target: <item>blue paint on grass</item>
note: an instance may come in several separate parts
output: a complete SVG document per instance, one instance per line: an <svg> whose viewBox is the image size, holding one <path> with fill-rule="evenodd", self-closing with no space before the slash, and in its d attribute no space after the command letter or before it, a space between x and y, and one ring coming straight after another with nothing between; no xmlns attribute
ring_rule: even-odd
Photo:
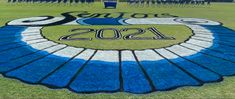
<svg viewBox="0 0 235 99"><path fill-rule="evenodd" d="M121 67L122 65L122 72L121 70L122 74L123 84L123 89L125 92L138 93L144 93L151 92L152 90L150 85L147 79L141 69L137 62L131 61L122 61Z"/></svg>
<svg viewBox="0 0 235 99"><path fill-rule="evenodd" d="M80 59L75 59L73 60L72 60L67 63L63 66L48 77L42 81L42 83L50 86L59 87L66 87L70 81L71 79L72 81L72 79L77 72L78 71L79 71L81 67L85 64L86 60Z"/></svg>
<svg viewBox="0 0 235 99"><path fill-rule="evenodd" d="M83 24L88 25L86 24L93 25L121 25L123 24L118 21L122 18L88 18L84 20L82 18L82 22L81 20L77 20L77 23Z"/></svg>
<svg viewBox="0 0 235 99"><path fill-rule="evenodd" d="M111 92L117 91L120 89L119 72L119 63L113 62L107 62L99 61L91 60L93 61L89 61L85 66L82 71L80 71L78 75L69 86L71 89L77 92L98 92L96 91Z"/></svg>
<svg viewBox="0 0 235 99"><path fill-rule="evenodd" d="M235 75L235 48L231 42L235 42L235 31L229 29L222 26L203 26L212 32L214 37L213 44L210 48L202 50L196 54L190 56L180 57L175 59L151 61L140 61L139 64L135 61L122 61L121 64L118 62L110 62L91 60L89 61L77 58L73 59L69 61L70 58L56 56L47 52L36 50L20 40L21 39L20 34L28 27L14 26L5 26L0 29L0 45L2 45L0 55L0 73L1 73L8 77L13 77L29 83L40 84L57 88L68 88L76 92L112 92L121 91L133 93L145 93L153 91L162 91L172 89L181 86L189 86L200 85L209 82L220 81L223 76ZM107 18L103 19L97 18L92 18L83 20L86 24L97 25L121 25L118 21L120 19ZM12 43L17 41L19 43Z"/></svg>

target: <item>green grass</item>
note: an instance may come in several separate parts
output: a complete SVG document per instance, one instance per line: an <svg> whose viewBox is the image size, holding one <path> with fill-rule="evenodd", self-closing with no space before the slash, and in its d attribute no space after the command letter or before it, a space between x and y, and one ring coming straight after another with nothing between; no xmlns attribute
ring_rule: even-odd
<svg viewBox="0 0 235 99"><path fill-rule="evenodd" d="M173 6L165 6L155 7L157 6L145 7L128 6L125 4L119 3L117 9L103 9L103 5L96 3L92 5L76 5L68 6L70 5L46 4L7 4L4 0L0 0L0 26L4 26L5 23L11 20L19 18L36 16L51 15L56 16L60 16L60 13L71 11L88 11L92 13L99 12L108 12L112 13L119 12L127 12L128 14L124 17L128 18L133 12L140 13L157 13L159 14L164 13L168 13L182 17L204 18L216 21L222 22L226 26L230 28L235 29L235 3L214 3L210 6L187 6L183 7ZM214 83L206 84L200 87L186 87L180 88L170 91L160 92L156 92L148 94L139 95L120 92L121 93L111 93L83 94L79 94L69 91L66 89L60 89L56 90L47 88L43 86L37 85L31 85L23 83L17 80L6 78L0 76L0 99L4 99L13 98L11 99L20 98L26 99L39 98L43 98L51 99L58 98L62 99L79 98L96 98L100 99L109 98L144 98L160 98L164 99L169 98L206 98L204 99L213 98L224 98L226 99L235 97L235 77L225 77L224 81L219 83ZM63 27L65 31L70 28ZM163 27L161 31L165 31Z"/></svg>
<svg viewBox="0 0 235 99"><path fill-rule="evenodd" d="M126 49L136 49L140 50L148 48L159 48L168 46L182 42L189 38L192 34L191 30L183 26L179 26L159 25L133 25L129 26L59 26L47 27L43 29L43 34L47 39L60 43L66 44L72 46L85 48L100 49L117 49L121 50ZM161 39L155 40L125 40L121 38L122 39L108 40L104 40L96 39L95 36L95 32L93 32L83 35L79 35L72 38L92 38L92 40L76 40L72 41L60 40L58 39L64 36L76 33L79 31L71 32L68 31L72 29L83 28L101 29L104 28L115 28L119 30L123 28L140 28L144 29L151 27L154 27L158 29L161 33L168 37L173 37L176 39L166 40L159 40ZM136 37L155 37L155 35L149 31L145 30L147 31L143 34ZM104 32L104 36L107 37L113 37L113 33L111 30ZM135 33L137 31L135 30L131 30L126 32L120 32L123 36L131 33ZM83 32L84 30L80 31L78 32Z"/></svg>
<svg viewBox="0 0 235 99"><path fill-rule="evenodd" d="M74 93L66 89L50 89L44 86L38 85L31 85L23 83L17 80L6 78L2 78L4 77L0 76L0 99L76 99L80 98L89 99L110 99L110 98L114 99L118 98L119 99L200 99L215 99L233 99L235 96L234 91L235 93L235 77L226 77L223 82L206 84L202 86L196 87L182 87L171 91L155 92L148 94L133 94L120 92L114 93L107 93L85 94L80 94Z"/></svg>

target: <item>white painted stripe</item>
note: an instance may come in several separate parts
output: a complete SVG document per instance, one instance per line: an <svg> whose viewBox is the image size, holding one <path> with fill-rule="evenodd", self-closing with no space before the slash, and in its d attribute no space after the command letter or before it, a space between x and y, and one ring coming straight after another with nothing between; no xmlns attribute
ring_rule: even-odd
<svg viewBox="0 0 235 99"><path fill-rule="evenodd" d="M203 40L211 42L213 42L213 39L209 38L197 37L193 37L195 36L191 37L192 38Z"/></svg>
<svg viewBox="0 0 235 99"><path fill-rule="evenodd" d="M199 30L192 30L195 32L212 32L209 30L205 30L207 29L203 30L197 29Z"/></svg>
<svg viewBox="0 0 235 99"><path fill-rule="evenodd" d="M47 47L55 45L59 45L55 43L50 41L46 41L48 42L44 42L32 44L30 45L32 48L40 50Z"/></svg>
<svg viewBox="0 0 235 99"><path fill-rule="evenodd" d="M191 29L196 30L203 30L207 28L202 27L190 27Z"/></svg>
<svg viewBox="0 0 235 99"><path fill-rule="evenodd" d="M94 57L93 56L92 60L96 60L110 62L119 62L119 56L118 51L104 51L98 50Z"/></svg>
<svg viewBox="0 0 235 99"><path fill-rule="evenodd" d="M198 28L193 27L195 28L190 27L192 30L197 31L211 31L207 29L202 27L200 28L196 27Z"/></svg>
<svg viewBox="0 0 235 99"><path fill-rule="evenodd" d="M27 27L27 30L30 30L28 31L33 30L39 30L43 28L41 27Z"/></svg>
<svg viewBox="0 0 235 99"><path fill-rule="evenodd" d="M155 49L157 52L163 56L168 59L173 59L178 58L178 56L169 51L165 50L167 49L160 48L162 49Z"/></svg>
<svg viewBox="0 0 235 99"><path fill-rule="evenodd" d="M40 35L35 35L37 36L23 36L21 40L25 42L27 42L27 40L40 39L44 38Z"/></svg>
<svg viewBox="0 0 235 99"><path fill-rule="evenodd" d="M163 58L155 52L152 50L144 50L142 51L135 51L135 53L139 61L153 61L162 60Z"/></svg>
<svg viewBox="0 0 235 99"><path fill-rule="evenodd" d="M190 28L197 30L207 30L209 29L205 27L198 25L200 26L191 26Z"/></svg>
<svg viewBox="0 0 235 99"><path fill-rule="evenodd" d="M187 24L186 26L190 27L191 28L204 28L202 26L198 25L193 25Z"/></svg>
<svg viewBox="0 0 235 99"><path fill-rule="evenodd" d="M203 27L199 28L190 28L194 30L200 31L211 30L209 31L213 30L211 31L217 31L217 29L212 30L214 29L209 29Z"/></svg>
<svg viewBox="0 0 235 99"><path fill-rule="evenodd" d="M189 48L193 49L199 52L200 51L205 49L202 47L196 46L191 44L185 43L181 43L183 44L179 44L188 48Z"/></svg>
<svg viewBox="0 0 235 99"><path fill-rule="evenodd" d="M166 48L166 49L170 50L175 53L176 53L181 56L188 56L198 53L196 51L190 50L181 46L177 45L174 45L174 46Z"/></svg>
<svg viewBox="0 0 235 99"><path fill-rule="evenodd" d="M220 23L218 22L213 21L205 19L193 18L176 18L175 21L180 22L185 24L194 25L220 25Z"/></svg>
<svg viewBox="0 0 235 99"><path fill-rule="evenodd" d="M207 35L199 34L195 34L195 36L206 37L204 38L214 39L214 36L212 35Z"/></svg>
<svg viewBox="0 0 235 99"><path fill-rule="evenodd" d="M208 48L212 46L214 44L210 42L208 42L197 40L190 39L190 40L185 43L191 43L197 45L202 46L206 48Z"/></svg>
<svg viewBox="0 0 235 99"><path fill-rule="evenodd" d="M30 37L41 36L40 34L35 34L37 35L26 35L23 37Z"/></svg>
<svg viewBox="0 0 235 99"><path fill-rule="evenodd" d="M28 44L39 42L47 41L49 40L43 39L37 39L35 40L27 41Z"/></svg>
<svg viewBox="0 0 235 99"><path fill-rule="evenodd" d="M32 32L22 32L21 34L22 36L26 35L39 34L40 34L40 31L36 31Z"/></svg>
<svg viewBox="0 0 235 99"><path fill-rule="evenodd" d="M22 36L29 36L36 35L40 35L40 32L31 32L33 33L28 33L24 34L26 33L22 34L20 35Z"/></svg>
<svg viewBox="0 0 235 99"><path fill-rule="evenodd" d="M58 51L53 54L54 55L65 57L66 57L70 58L74 56L83 50L82 48L81 48L67 47L63 49Z"/></svg>
<svg viewBox="0 0 235 99"><path fill-rule="evenodd" d="M125 23L130 24L180 24L178 25L183 24L175 21L173 20L176 18L131 18L126 20L125 19Z"/></svg>
<svg viewBox="0 0 235 99"><path fill-rule="evenodd" d="M130 51L121 51L121 60L124 61L136 61L132 52Z"/></svg>
<svg viewBox="0 0 235 99"><path fill-rule="evenodd" d="M57 22L64 19L64 17L55 17L52 19L48 20L42 20L47 18L48 17L31 17L29 18L23 18L14 20L8 23L8 25L32 25L30 26L35 25L44 25ZM34 21L36 22L23 22L25 21L29 21L27 20ZM43 21L36 21L37 20L41 20Z"/></svg>
<svg viewBox="0 0 235 99"><path fill-rule="evenodd" d="M75 57L75 59L80 59L87 60L92 56L95 51L95 50L90 49L86 49L86 50L82 52L82 53Z"/></svg>
<svg viewBox="0 0 235 99"><path fill-rule="evenodd" d="M24 34L28 34L28 35L37 33L40 34L40 30L34 30L28 31L28 30L25 32L20 33L26 35Z"/></svg>
<svg viewBox="0 0 235 99"><path fill-rule="evenodd" d="M62 48L66 46L67 45L58 45L51 47L44 50L42 51L45 51L49 53L51 53Z"/></svg>
<svg viewBox="0 0 235 99"><path fill-rule="evenodd" d="M202 34L213 35L213 33L211 32L194 32L192 33L198 34Z"/></svg>
<svg viewBox="0 0 235 99"><path fill-rule="evenodd" d="M40 33L40 29L42 29L42 27L29 27L23 31L21 32L24 34L38 32L36 33Z"/></svg>

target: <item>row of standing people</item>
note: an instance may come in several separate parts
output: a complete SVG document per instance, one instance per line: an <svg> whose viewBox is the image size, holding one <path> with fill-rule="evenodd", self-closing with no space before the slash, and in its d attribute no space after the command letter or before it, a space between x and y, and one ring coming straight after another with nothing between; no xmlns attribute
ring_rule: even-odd
<svg viewBox="0 0 235 99"><path fill-rule="evenodd" d="M127 2L130 4L210 4L211 0L128 0ZM28 2L28 3L30 2L37 3L35 2L44 3L92 3L95 1L93 0L9 0L7 1L13 3Z"/></svg>
<svg viewBox="0 0 235 99"><path fill-rule="evenodd" d="M33 2L31 3L92 3L95 1L93 0L8 0L9 3L19 3L24 2L29 3Z"/></svg>
<svg viewBox="0 0 235 99"><path fill-rule="evenodd" d="M128 0L128 3L131 4L203 4L201 5L206 4L210 4L211 0Z"/></svg>

